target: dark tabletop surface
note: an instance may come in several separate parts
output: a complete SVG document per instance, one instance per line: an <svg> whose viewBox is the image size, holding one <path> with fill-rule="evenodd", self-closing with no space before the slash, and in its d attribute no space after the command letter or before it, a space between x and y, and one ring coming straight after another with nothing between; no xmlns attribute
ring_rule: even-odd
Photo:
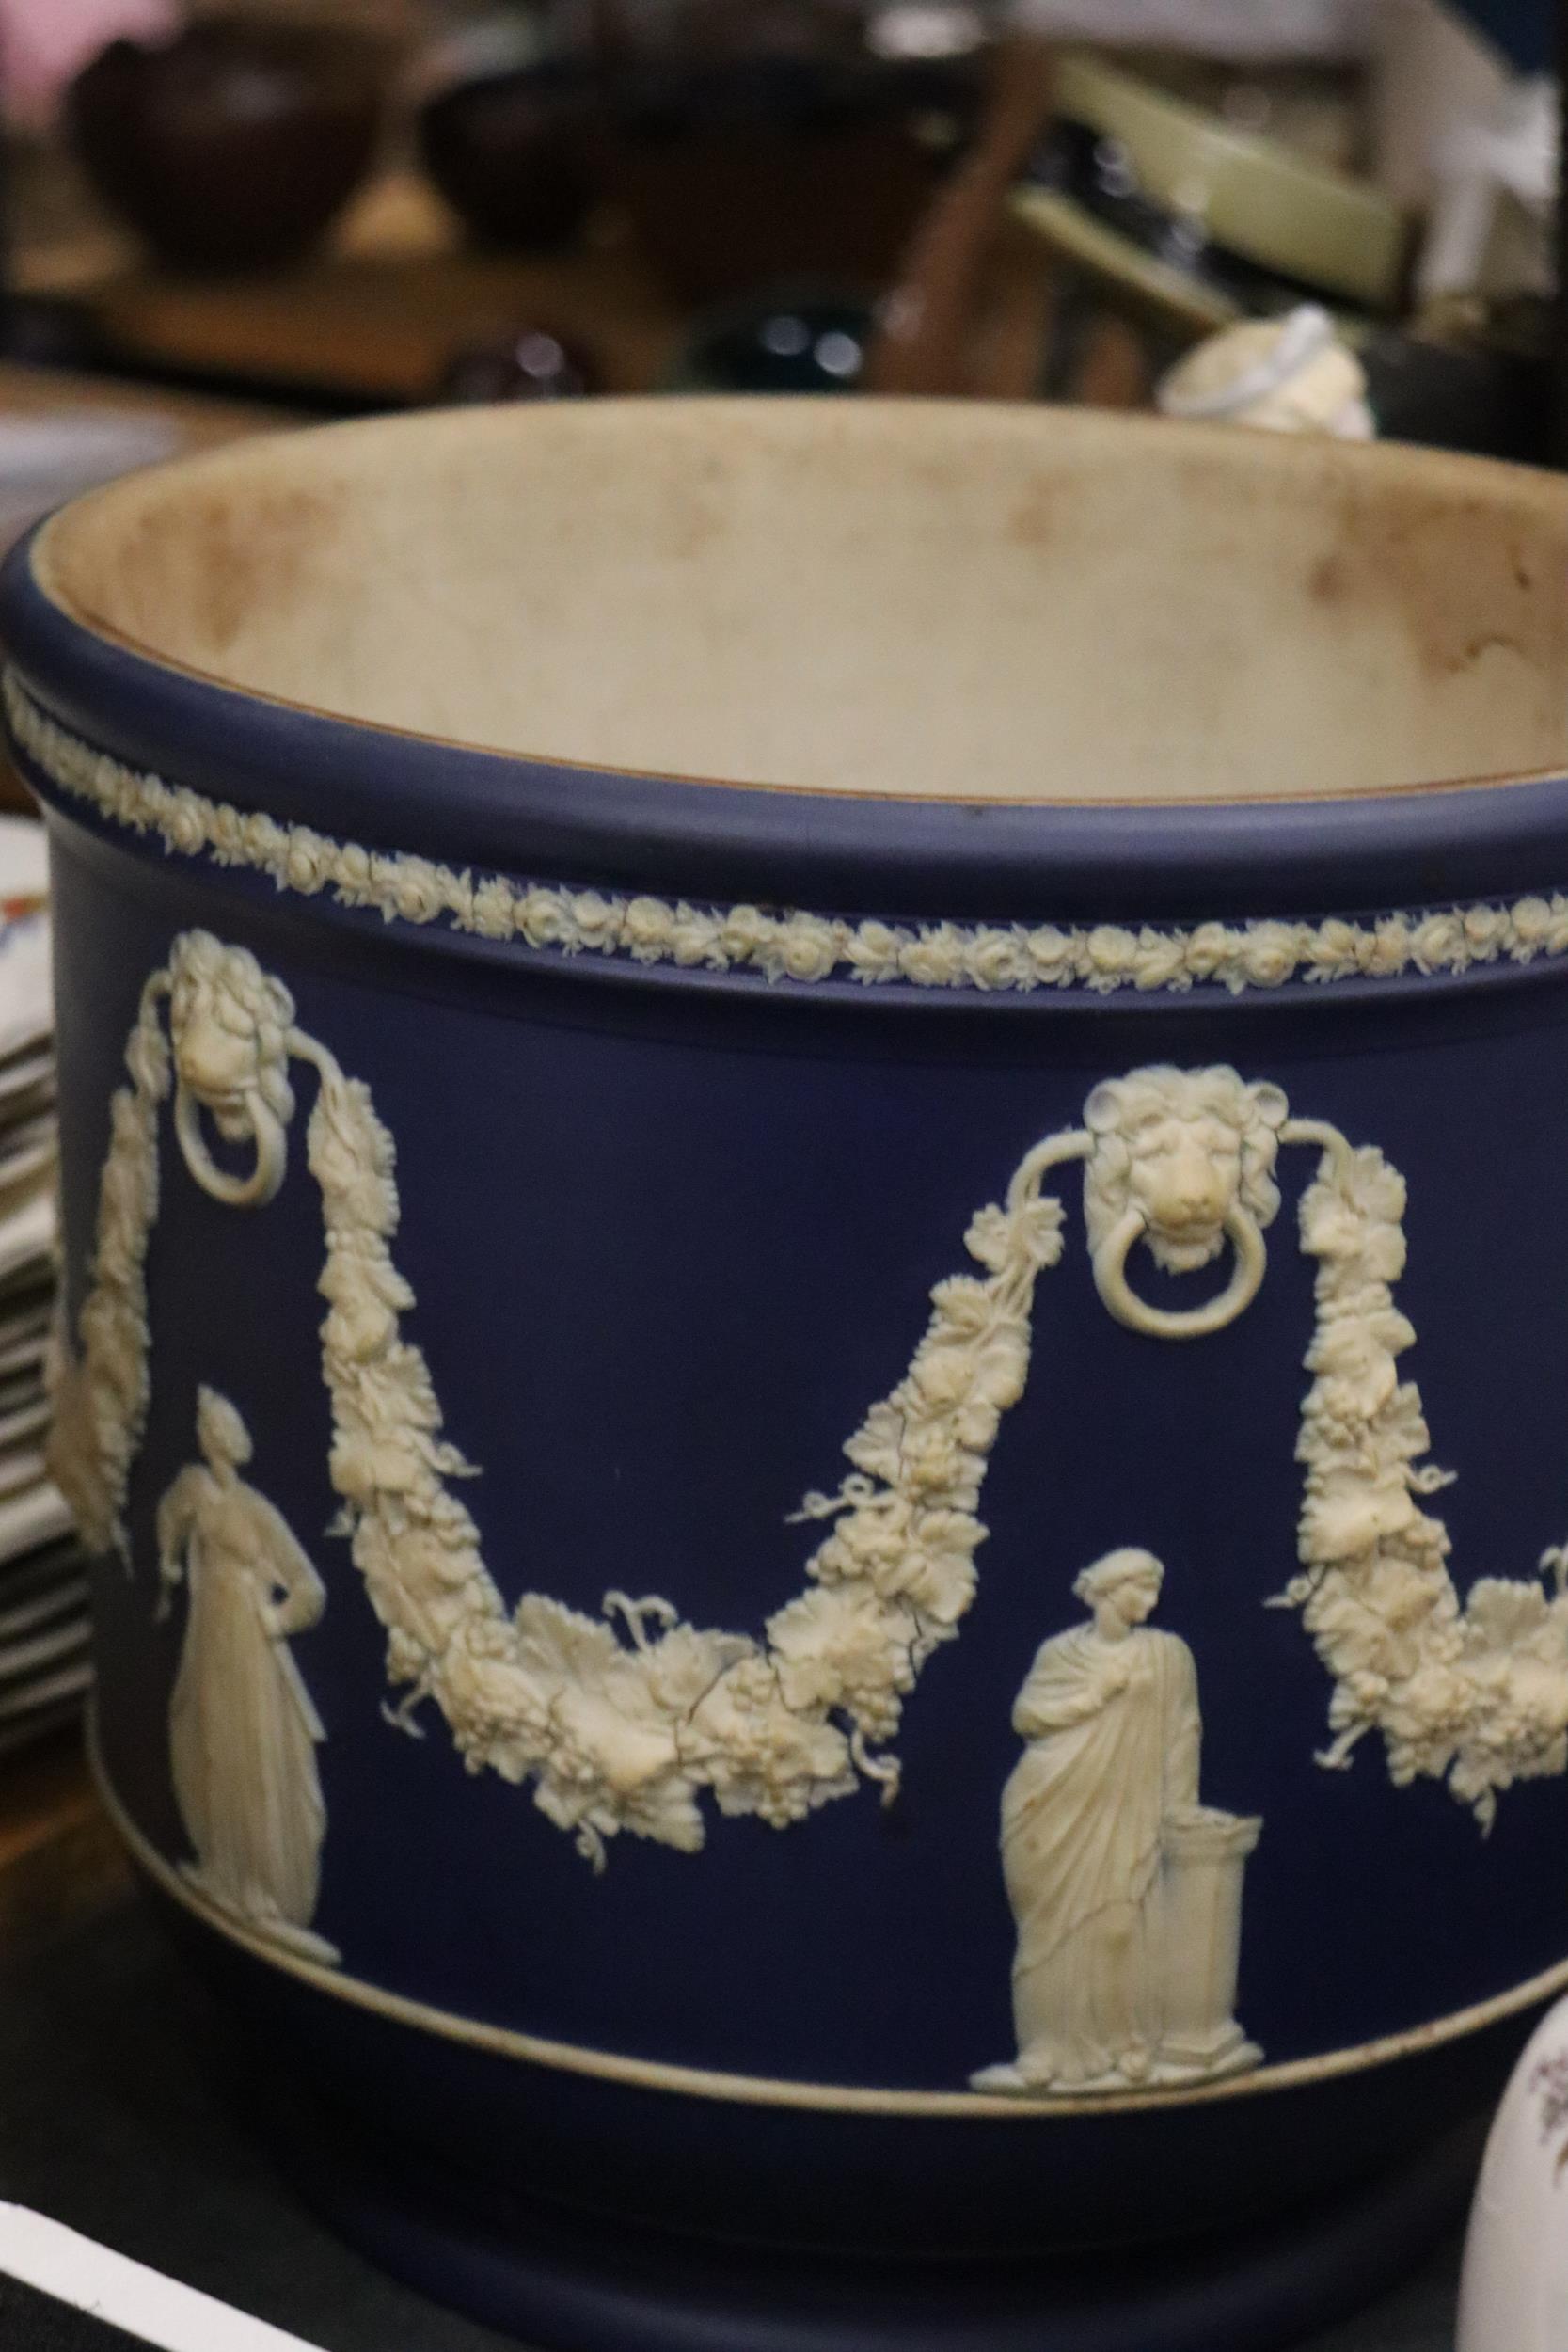
<svg viewBox="0 0 1568 2352"><path fill-rule="evenodd" d="M116 1909L28 1968L0 1981L0 2197L33 2206L133 2257L298 2334L325 2352L503 2352L511 2340L436 2308L374 2271L319 2227L245 2136L230 2109L229 2075L199 1995L175 1967L139 1908ZM1316 2339L1300 2352L1450 2352L1457 2250L1452 2249L1355 2323Z"/></svg>

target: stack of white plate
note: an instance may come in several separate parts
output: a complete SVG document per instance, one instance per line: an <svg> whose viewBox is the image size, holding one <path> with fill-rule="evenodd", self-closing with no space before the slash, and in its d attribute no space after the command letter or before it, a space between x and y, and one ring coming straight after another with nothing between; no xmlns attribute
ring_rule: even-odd
<svg viewBox="0 0 1568 2352"><path fill-rule="evenodd" d="M44 1369L56 1287L55 1119L47 866L42 828L27 819L0 815L0 1755L60 1725L79 1714L88 1684L86 1566L62 1498L46 1474L44 1453L49 1419ZM0 412L0 551L40 514L77 492L178 451L185 437L177 421L93 405L41 414Z"/></svg>
<svg viewBox="0 0 1568 2352"><path fill-rule="evenodd" d="M21 818L0 818L0 1753L41 1734L78 1713L88 1683L86 1565L64 1502L47 1475L44 1452L50 1420L44 1370L56 1289L55 1105L46 857L41 827Z"/></svg>

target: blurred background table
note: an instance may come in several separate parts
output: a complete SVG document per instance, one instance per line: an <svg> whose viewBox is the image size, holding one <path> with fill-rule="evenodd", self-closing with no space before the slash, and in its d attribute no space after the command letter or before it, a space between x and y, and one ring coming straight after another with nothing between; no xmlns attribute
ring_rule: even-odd
<svg viewBox="0 0 1568 2352"><path fill-rule="evenodd" d="M433 396L455 356L505 335L520 320L545 319L559 336L592 344L607 391L648 390L668 364L684 332L685 317L625 240L598 240L567 256L546 258L475 252L461 243L449 214L411 173L375 183L327 251L291 269L266 274L184 276L131 261L76 287L75 294L110 359L120 365L372 405L417 404Z"/></svg>
<svg viewBox="0 0 1568 2352"><path fill-rule="evenodd" d="M451 363L533 321L592 354L598 388L609 393L643 393L660 385L690 329L692 311L673 297L613 216L595 223L578 249L552 257L480 251L466 243L450 212L410 168L372 181L322 252L283 271L205 275L162 269L143 258L131 239L91 219L19 253L14 281L21 295L58 307L61 338L79 341L113 376L94 379L106 391L117 375L155 379L349 410L416 405L435 398ZM1003 399L1033 393L1053 294L1035 240L1022 228L1005 227L988 276L975 332L975 389Z"/></svg>
<svg viewBox="0 0 1568 2352"><path fill-rule="evenodd" d="M247 434L299 421L297 414L252 402L217 398L62 369L0 362L0 413L39 417L75 412L156 418L177 428L183 450L192 451L216 446Z"/></svg>

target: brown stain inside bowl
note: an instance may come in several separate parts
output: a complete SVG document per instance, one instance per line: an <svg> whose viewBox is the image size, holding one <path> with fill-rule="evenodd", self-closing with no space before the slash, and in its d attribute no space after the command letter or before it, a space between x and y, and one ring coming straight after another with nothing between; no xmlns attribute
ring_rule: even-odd
<svg viewBox="0 0 1568 2352"><path fill-rule="evenodd" d="M1568 660L1568 609L1541 594L1544 566L1538 532L1528 533L1496 506L1473 498L1429 498L1411 487L1399 502L1369 501L1359 482L1342 479L1336 486L1336 544L1311 565L1307 596L1320 607L1357 609L1374 605L1399 614L1421 674L1434 682L1455 678L1491 654L1505 653L1537 669L1544 663L1560 674Z"/></svg>
<svg viewBox="0 0 1568 2352"><path fill-rule="evenodd" d="M1243 432L988 405L616 401L443 413L296 435L133 479L88 499L50 529L38 557L45 588L99 628L235 688L384 725L558 762L801 790L1009 803L1290 798L1528 773L1563 760L1568 735L1568 486L1554 477L1400 449L1354 451Z"/></svg>
<svg viewBox="0 0 1568 2352"><path fill-rule="evenodd" d="M1042 475L1028 485L1012 507L1007 518L1006 529L1009 540L1022 548L1042 548L1052 541L1059 527L1060 485L1050 477Z"/></svg>
<svg viewBox="0 0 1568 2352"><path fill-rule="evenodd" d="M182 502L180 529L171 531L156 505L138 513L118 547L104 551L112 564L98 580L97 617L114 614L116 628L129 634L153 636L160 630L191 629L205 645L209 659L221 658L238 643L244 631L290 608L306 588L316 553L331 543L342 513L345 494L341 485L292 486L264 481L242 489L193 485Z"/></svg>

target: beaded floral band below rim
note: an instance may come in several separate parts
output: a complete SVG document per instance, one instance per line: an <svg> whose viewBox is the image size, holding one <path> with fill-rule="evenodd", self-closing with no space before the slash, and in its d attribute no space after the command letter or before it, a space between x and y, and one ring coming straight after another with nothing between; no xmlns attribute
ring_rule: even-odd
<svg viewBox="0 0 1568 2352"><path fill-rule="evenodd" d="M741 905L724 908L458 870L410 853L376 850L228 805L129 766L74 736L45 713L10 670L4 678L5 709L16 746L56 787L112 822L158 838L166 851L267 875L277 887L309 897L328 891L340 903L420 926L436 924L493 940L519 939L533 950L808 983L832 980L987 993L1027 993L1045 989L1181 993L1202 986L1237 993L1308 983L1460 974L1472 966L1568 958L1568 894L1393 913L1372 921L1270 919L1178 929L892 923Z"/></svg>

